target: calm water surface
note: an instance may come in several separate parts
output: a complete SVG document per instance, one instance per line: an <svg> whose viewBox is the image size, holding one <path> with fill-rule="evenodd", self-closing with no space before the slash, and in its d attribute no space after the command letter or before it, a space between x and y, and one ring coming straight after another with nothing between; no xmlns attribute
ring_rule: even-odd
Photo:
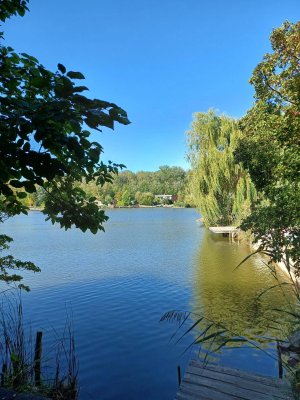
<svg viewBox="0 0 300 400"><path fill-rule="evenodd" d="M179 356L193 338L193 334L178 345L168 342L176 326L159 322L161 315L168 310L178 309L204 313L215 321L221 321L231 331L240 334L246 331L259 335L266 333L266 327L275 317L270 308L283 306L283 298L273 291L258 300L257 295L275 282L259 258L254 258L234 273L233 268L250 252L248 246L229 243L228 239L215 237L195 221L199 216L194 209L121 209L108 212L110 218L105 227L107 232L94 235L73 229L66 232L44 221L43 214L31 211L28 216L19 216L7 221L1 228L15 239L11 249L15 256L23 260L32 260L43 269L39 274L25 274L25 282L31 286L31 293L23 295L25 317L34 329L43 329L45 337L45 353L51 346L54 337L62 332L68 314L72 313L80 371L80 399L110 400L114 399L172 399L177 387L177 365L185 366L193 351ZM277 365L274 359L254 350L238 350L227 348L218 357L218 362L266 374L277 374Z"/></svg>

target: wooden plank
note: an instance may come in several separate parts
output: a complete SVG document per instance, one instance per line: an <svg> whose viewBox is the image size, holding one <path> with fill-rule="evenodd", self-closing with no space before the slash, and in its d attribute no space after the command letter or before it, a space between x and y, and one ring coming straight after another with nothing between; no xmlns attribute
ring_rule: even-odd
<svg viewBox="0 0 300 400"><path fill-rule="evenodd" d="M174 400L212 400L211 398L201 396L201 399L198 397L200 396L194 393L191 393L187 391L178 391Z"/></svg>
<svg viewBox="0 0 300 400"><path fill-rule="evenodd" d="M212 388L216 391L220 392L223 395L228 395L233 396L239 399L250 400L264 400L268 399L281 400L287 400L287 394L283 394L280 389L276 389L278 393L269 391L260 392L256 390L256 383L252 384L250 388L241 387L230 383L219 380L204 377L194 376L189 375L184 378L183 382L193 387L195 391L202 392L204 388Z"/></svg>
<svg viewBox="0 0 300 400"><path fill-rule="evenodd" d="M195 387L194 385L185 383L180 389L179 392L180 393L184 396L185 395L194 396L195 399L200 400L245 400L244 398L233 395L227 393L221 392L212 387L208 387L204 386L200 387ZM251 400L257 400L253 396ZM183 400L186 397L182 397ZM271 400L269 399L264 399L267 400Z"/></svg>
<svg viewBox="0 0 300 400"><path fill-rule="evenodd" d="M256 400L260 399L267 400L276 400L280 399L287 400L292 400L295 398L290 394L284 395L281 398L275 397L271 394L258 394L252 391L248 391L246 394L245 391L234 391L231 387L229 391L221 386L219 387L213 386L201 386L191 383L184 381L182 387L179 391L183 394L187 393L187 394L195 396L199 400L207 399L214 400Z"/></svg>
<svg viewBox="0 0 300 400"><path fill-rule="evenodd" d="M247 379L250 381L254 381L263 383L266 385L280 387L291 387L289 382L284 379L280 379L259 375L251 372L243 371L222 366L218 366L211 364L203 364L195 360L191 360L188 366L187 371L189 371L189 368L192 367L198 369L200 375L204 369L207 370L216 371L214 372L230 375L239 377ZM197 373L197 370L194 370L194 373Z"/></svg>
<svg viewBox="0 0 300 400"><path fill-rule="evenodd" d="M294 399L292 392L290 382L270 377L266 377L239 370L208 364L204 365L195 360L191 360L175 398L177 400L290 400Z"/></svg>
<svg viewBox="0 0 300 400"><path fill-rule="evenodd" d="M278 387L267 385L261 382L249 380L238 376L217 373L216 371L211 371L208 369L202 369L203 373L201 375L192 373L195 368L189 367L188 371L186 372L185 377L195 382L203 384L204 379L210 379L212 387L214 385L214 381L221 382L225 384L229 384L238 388L248 390L259 393L264 394L271 394L280 399L285 398L284 395L279 395L283 389L282 387ZM287 393L291 392L287 386Z"/></svg>
<svg viewBox="0 0 300 400"><path fill-rule="evenodd" d="M216 374L216 378L219 376L224 378L224 379L228 378L229 379L232 377L237 378L251 382L257 383L258 384L262 384L268 387L285 388L283 387L291 388L290 383L284 379L280 380L276 378L257 375L242 371L233 369L228 369L223 367L217 368L212 368L211 366L205 367L194 366L193 364L190 364L187 369L186 373L187 372L202 376L203 374L205 375L209 373Z"/></svg>
<svg viewBox="0 0 300 400"><path fill-rule="evenodd" d="M199 394L190 393L189 391L185 391L181 392L178 392L174 400L216 400L209 397L203 396L202 393L200 398L199 395ZM230 400L232 400L231 398Z"/></svg>

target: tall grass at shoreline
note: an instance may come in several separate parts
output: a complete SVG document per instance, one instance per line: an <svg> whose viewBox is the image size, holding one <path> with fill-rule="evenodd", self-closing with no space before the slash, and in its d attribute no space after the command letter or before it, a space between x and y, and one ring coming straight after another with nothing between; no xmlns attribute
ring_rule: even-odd
<svg viewBox="0 0 300 400"><path fill-rule="evenodd" d="M48 353L42 354L42 342L34 344L34 337L30 325L24 322L23 312L22 297L21 292L19 291L3 295L0 313L0 359L2 372L1 375L1 387L13 389L19 392L28 392L43 395L55 400L74 400L78 398L78 364L76 356L75 341L72 320L72 315L67 315L65 325L62 334L53 329L54 342L53 347L53 354ZM42 332L40 332L40 340L42 336ZM37 346L40 348L37 353Z"/></svg>

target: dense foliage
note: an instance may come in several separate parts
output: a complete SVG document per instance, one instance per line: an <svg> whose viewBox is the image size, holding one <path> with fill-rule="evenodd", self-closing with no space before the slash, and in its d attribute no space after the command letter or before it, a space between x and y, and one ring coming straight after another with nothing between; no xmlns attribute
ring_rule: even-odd
<svg viewBox="0 0 300 400"><path fill-rule="evenodd" d="M253 208L250 216L246 218L242 225L244 229L250 229L256 241L260 243L260 248L267 252L274 261L285 260L288 270L292 262L299 273L300 263L300 22L294 24L286 22L279 28L274 30L270 38L273 52L265 55L254 71L251 82L255 89L256 102L240 123L243 135L236 151L236 161L241 163L248 170L252 180L260 193L259 199Z"/></svg>
<svg viewBox="0 0 300 400"><path fill-rule="evenodd" d="M0 21L4 22L7 18L9 18L13 15L17 15L24 16L25 12L28 11L28 7L27 7L29 0L2 0L1 2L0 15Z"/></svg>
<svg viewBox="0 0 300 400"><path fill-rule="evenodd" d="M235 225L239 223L243 217L249 213L251 202L256 198L256 191L253 184L250 179L248 174L240 164L236 164L234 158L234 152L237 142L241 135L237 121L224 115L219 116L213 110L206 113L197 113L195 114L191 129L188 133L188 157L192 167L192 172L190 182L190 187L196 204L199 208L204 220L205 225Z"/></svg>
<svg viewBox="0 0 300 400"><path fill-rule="evenodd" d="M94 182L100 185L112 180L112 173L116 172L118 165L110 163L106 165L99 159L103 148L99 143L89 140L90 133L86 127L99 130L103 125L113 129L115 120L125 124L129 123L125 112L114 104L96 99L88 99L80 93L88 89L84 86L75 86L74 79L85 79L80 72L67 71L63 65L58 64L58 71L54 73L47 70L34 58L26 54L18 55L9 47L0 46L0 74L1 78L0 95L1 99L0 112L0 130L1 134L0 151L0 189L6 209L15 214L25 210L20 199L37 190L37 186L43 187L47 193L44 212L54 222L59 222L62 227L68 228L73 224L83 230L89 229L94 233L101 229L105 216L83 190L78 189L77 181Z"/></svg>

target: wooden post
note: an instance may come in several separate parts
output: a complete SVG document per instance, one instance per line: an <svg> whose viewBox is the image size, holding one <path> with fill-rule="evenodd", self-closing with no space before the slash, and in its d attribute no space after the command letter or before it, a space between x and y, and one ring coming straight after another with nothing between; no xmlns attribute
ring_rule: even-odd
<svg viewBox="0 0 300 400"><path fill-rule="evenodd" d="M4 387L5 381L5 376L7 372L7 364L5 363L4 362L2 367L1 382L1 386Z"/></svg>
<svg viewBox="0 0 300 400"><path fill-rule="evenodd" d="M283 377L283 370L281 354L281 350L279 345L279 341L277 340L276 339L277 346L278 362L278 370L279 378L282 379Z"/></svg>
<svg viewBox="0 0 300 400"><path fill-rule="evenodd" d="M34 362L34 366L35 382L36 386L40 386L41 382L41 366L42 346L42 337L43 333L39 331L36 335L35 351Z"/></svg>
<svg viewBox="0 0 300 400"><path fill-rule="evenodd" d="M178 384L179 387L181 383L181 370L179 364L177 367Z"/></svg>

